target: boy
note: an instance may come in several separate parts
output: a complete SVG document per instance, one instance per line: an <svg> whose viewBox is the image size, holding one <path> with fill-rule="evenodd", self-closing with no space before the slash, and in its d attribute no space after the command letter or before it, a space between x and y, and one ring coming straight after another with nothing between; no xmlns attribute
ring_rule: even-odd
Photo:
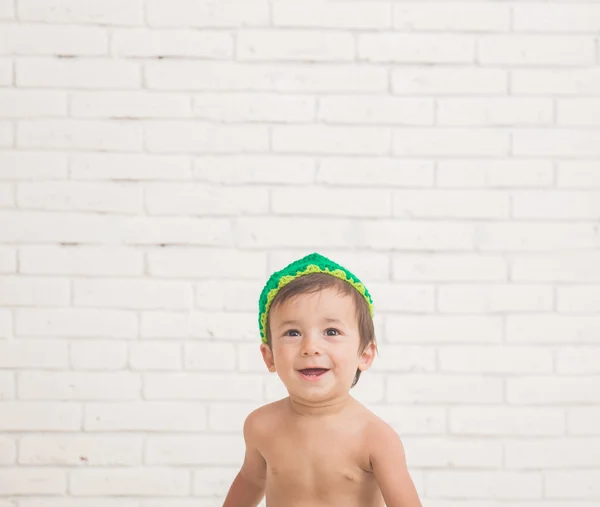
<svg viewBox="0 0 600 507"><path fill-rule="evenodd" d="M256 507L265 495L267 507L383 507L384 503L389 507L421 507L421 503L407 469L403 446L394 429L349 395L349 390L373 361L376 348L372 317L373 307L371 295L355 275L326 257L313 253L272 274L262 292L259 302L259 325L262 341L260 349L269 371L278 373L289 393L288 397L257 409L247 416L243 430L246 447L244 462L229 491L223 507Z"/></svg>

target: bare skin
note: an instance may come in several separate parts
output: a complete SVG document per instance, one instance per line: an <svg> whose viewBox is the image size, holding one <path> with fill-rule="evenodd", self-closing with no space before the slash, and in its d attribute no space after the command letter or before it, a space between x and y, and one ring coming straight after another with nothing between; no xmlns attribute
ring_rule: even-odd
<svg viewBox="0 0 600 507"><path fill-rule="evenodd" d="M256 507L266 494L266 507L384 507L422 507L407 469L403 446L394 430L349 394L356 370L368 370L374 358L376 347L372 342L361 351L359 331L352 298L329 287L316 293L301 294L270 310L271 345L261 344L261 353L269 371L278 373L290 396L259 408L248 415L244 424L246 451L244 462L226 497L223 507ZM327 372L318 378L308 378L300 372L306 368L325 368Z"/></svg>
<svg viewBox="0 0 600 507"><path fill-rule="evenodd" d="M289 397L264 407L261 418L267 430L258 447L265 460L267 507L383 507L384 501L370 465L368 449L364 442L368 419L373 416L362 404L350 397L346 402L331 407L331 413L317 417L304 415L296 411Z"/></svg>

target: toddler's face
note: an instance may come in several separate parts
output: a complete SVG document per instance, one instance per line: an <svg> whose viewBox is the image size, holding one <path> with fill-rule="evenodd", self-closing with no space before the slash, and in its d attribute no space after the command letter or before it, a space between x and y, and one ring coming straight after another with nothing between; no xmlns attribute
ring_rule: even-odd
<svg viewBox="0 0 600 507"><path fill-rule="evenodd" d="M357 368L364 370L370 366L369 353L359 355L360 337L352 298L333 288L328 288L314 293L300 294L270 310L270 324L272 353L265 344L261 348L265 362L271 371L276 371L290 394L308 400L318 401L325 396L348 394ZM299 371L307 368L325 368L329 370L319 375L308 375Z"/></svg>

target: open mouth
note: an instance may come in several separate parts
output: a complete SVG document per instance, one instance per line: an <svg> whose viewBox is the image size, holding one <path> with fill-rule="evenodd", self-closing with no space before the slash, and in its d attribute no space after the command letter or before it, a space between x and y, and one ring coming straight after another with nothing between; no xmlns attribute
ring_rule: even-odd
<svg viewBox="0 0 600 507"><path fill-rule="evenodd" d="M298 370L304 378L312 380L317 379L325 374L330 369L320 368L310 368L306 369Z"/></svg>

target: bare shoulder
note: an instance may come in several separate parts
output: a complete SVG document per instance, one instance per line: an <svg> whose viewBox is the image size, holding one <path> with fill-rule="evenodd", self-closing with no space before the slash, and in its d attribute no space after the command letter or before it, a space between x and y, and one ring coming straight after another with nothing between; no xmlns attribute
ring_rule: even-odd
<svg viewBox="0 0 600 507"><path fill-rule="evenodd" d="M364 437L363 441L365 445L365 451L369 458L369 464L372 469L373 462L381 453L382 449L392 450L404 457L404 448L399 435L393 427L385 421L365 407L364 422Z"/></svg>
<svg viewBox="0 0 600 507"><path fill-rule="evenodd" d="M283 400L278 400L278 401L266 404L255 409L247 415L244 424L244 435L255 440L260 438L263 435L267 435L272 429L274 421L277 421L281 414L283 409Z"/></svg>

